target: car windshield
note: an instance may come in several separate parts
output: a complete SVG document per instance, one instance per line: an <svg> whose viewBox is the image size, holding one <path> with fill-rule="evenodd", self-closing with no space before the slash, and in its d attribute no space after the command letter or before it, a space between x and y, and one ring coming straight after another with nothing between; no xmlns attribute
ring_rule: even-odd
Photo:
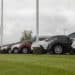
<svg viewBox="0 0 75 75"><path fill-rule="evenodd" d="M46 39L50 39L47 37L43 37L38 39L41 41Z"/></svg>
<svg viewBox="0 0 75 75"><path fill-rule="evenodd" d="M44 39L49 39L51 37L47 36L41 36L40 38L39 36L39 41L46 40ZM36 41L36 37L34 37L33 40L33 42Z"/></svg>
<svg viewBox="0 0 75 75"><path fill-rule="evenodd" d="M61 35L56 35L58 36L53 36L48 39L49 40L56 38L59 38L64 39L68 36L63 35L59 36Z"/></svg>

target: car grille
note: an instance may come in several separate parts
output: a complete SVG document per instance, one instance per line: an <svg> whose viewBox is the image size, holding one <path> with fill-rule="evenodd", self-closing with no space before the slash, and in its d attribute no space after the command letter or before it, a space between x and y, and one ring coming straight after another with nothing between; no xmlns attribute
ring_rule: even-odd
<svg viewBox="0 0 75 75"><path fill-rule="evenodd" d="M40 50L42 48L38 47L34 47L33 50Z"/></svg>

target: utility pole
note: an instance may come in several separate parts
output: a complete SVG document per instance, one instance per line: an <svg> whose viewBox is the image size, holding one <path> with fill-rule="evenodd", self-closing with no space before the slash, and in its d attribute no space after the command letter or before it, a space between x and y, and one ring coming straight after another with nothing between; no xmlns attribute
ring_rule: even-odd
<svg viewBox="0 0 75 75"><path fill-rule="evenodd" d="M39 0L36 0L36 41L39 41Z"/></svg>
<svg viewBox="0 0 75 75"><path fill-rule="evenodd" d="M3 0L1 0L1 45L3 45Z"/></svg>

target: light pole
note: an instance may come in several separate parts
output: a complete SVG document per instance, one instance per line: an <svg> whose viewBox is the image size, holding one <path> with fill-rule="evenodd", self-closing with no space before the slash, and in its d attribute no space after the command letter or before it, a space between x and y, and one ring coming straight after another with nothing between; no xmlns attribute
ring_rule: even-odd
<svg viewBox="0 0 75 75"><path fill-rule="evenodd" d="M3 0L1 0L1 45L3 45Z"/></svg>
<svg viewBox="0 0 75 75"><path fill-rule="evenodd" d="M39 41L39 0L36 0L36 41Z"/></svg>

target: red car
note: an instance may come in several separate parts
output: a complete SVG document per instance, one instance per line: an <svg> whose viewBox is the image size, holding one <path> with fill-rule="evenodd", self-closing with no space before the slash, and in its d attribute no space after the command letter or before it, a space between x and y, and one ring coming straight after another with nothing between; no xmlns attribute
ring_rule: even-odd
<svg viewBox="0 0 75 75"><path fill-rule="evenodd" d="M22 53L26 54L31 53L31 44L33 43L29 42L24 43L26 42L21 43L23 42L17 42L15 43L4 45L0 48L0 53L10 53L8 54L13 53Z"/></svg>

